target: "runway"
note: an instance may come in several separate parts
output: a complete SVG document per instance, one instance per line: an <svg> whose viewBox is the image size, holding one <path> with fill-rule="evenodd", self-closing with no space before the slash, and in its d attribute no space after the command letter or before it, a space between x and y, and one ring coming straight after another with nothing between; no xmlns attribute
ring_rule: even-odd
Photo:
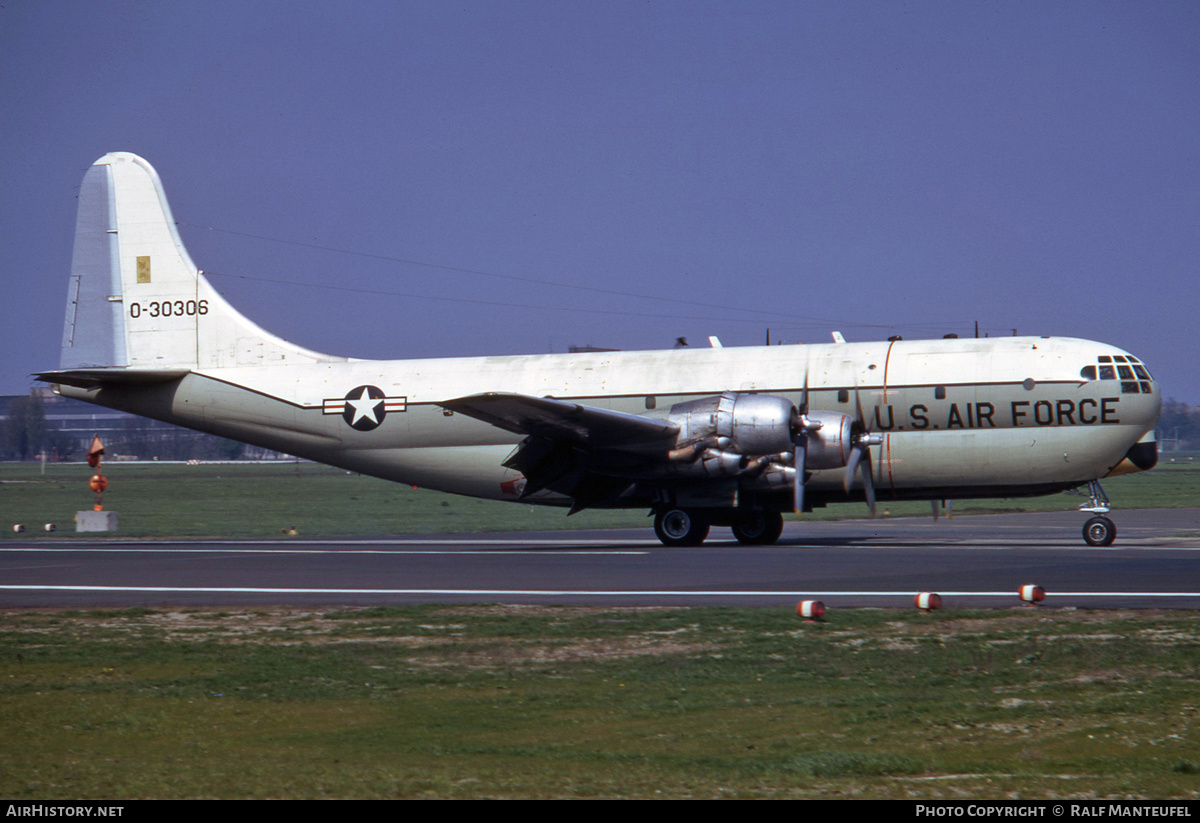
<svg viewBox="0 0 1200 823"><path fill-rule="evenodd" d="M141 540L61 538L4 539L0 544L0 608L381 605L419 602L670 606L697 605L792 607L801 599L820 599L829 607L911 607L915 592L939 592L946 608L1014 607L1021 585L1036 584L1046 589L1043 607L1200 609L1200 509L1115 511L1119 535L1112 548L1089 548L1079 536L1084 518L1075 512L956 517L952 520L904 519L789 523L779 544L767 547L743 547L724 529L715 529L702 548L664 548L648 529L331 539L197 540Z"/></svg>

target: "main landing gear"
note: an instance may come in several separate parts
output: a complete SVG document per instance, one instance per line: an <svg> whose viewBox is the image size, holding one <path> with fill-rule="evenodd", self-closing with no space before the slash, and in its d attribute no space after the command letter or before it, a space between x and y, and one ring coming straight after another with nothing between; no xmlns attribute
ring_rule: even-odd
<svg viewBox="0 0 1200 823"><path fill-rule="evenodd" d="M656 511L654 528L657 536L664 545L675 547L698 546L706 539L713 521L703 510L678 508L667 508ZM740 543L748 545L769 545L778 541L783 529L783 519L781 513L759 510L752 510L740 514L731 523L728 519L718 518L718 525L729 525L735 537Z"/></svg>
<svg viewBox="0 0 1200 823"><path fill-rule="evenodd" d="M783 519L781 513L755 510L749 513L741 520L732 524L731 529L736 539L741 543L747 545L767 545L774 544L782 534L783 526Z"/></svg>
<svg viewBox="0 0 1200 823"><path fill-rule="evenodd" d="M656 513L654 526L657 538L665 545L673 547L686 546L698 546L706 539L710 526L708 519L697 510L676 508L658 510Z"/></svg>
<svg viewBox="0 0 1200 823"><path fill-rule="evenodd" d="M1115 540L1117 532L1115 525L1112 520L1105 516L1111 509L1108 498L1097 480L1089 481L1089 503L1080 506L1080 511L1096 515L1087 520L1083 528L1083 537L1086 543L1092 546L1105 547L1110 546Z"/></svg>

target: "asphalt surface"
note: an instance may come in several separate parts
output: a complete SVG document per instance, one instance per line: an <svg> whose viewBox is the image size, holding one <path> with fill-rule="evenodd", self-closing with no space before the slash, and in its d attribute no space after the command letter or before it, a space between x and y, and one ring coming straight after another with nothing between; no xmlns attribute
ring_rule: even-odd
<svg viewBox="0 0 1200 823"><path fill-rule="evenodd" d="M132 540L10 536L0 541L0 608L173 606L380 605L423 602L528 604L794 606L803 599L819 599L829 607L912 607L917 592L938 592L946 609L1019 606L1019 588L1030 583L1046 590L1042 607L1200 609L1200 508L1114 511L1119 536L1112 548L1089 548L1080 537L1084 516L1076 512L974 516L970 517L789 523L779 544L767 547L742 547L726 529L715 529L701 548L664 548L648 529L330 539L204 540Z"/></svg>

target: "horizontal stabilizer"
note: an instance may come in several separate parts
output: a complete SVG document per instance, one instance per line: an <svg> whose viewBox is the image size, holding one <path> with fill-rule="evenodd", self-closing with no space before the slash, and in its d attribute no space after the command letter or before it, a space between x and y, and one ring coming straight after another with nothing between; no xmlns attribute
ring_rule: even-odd
<svg viewBox="0 0 1200 823"><path fill-rule="evenodd" d="M147 369L114 367L110 368L77 369L43 372L32 375L38 380L53 384L59 384L88 389L108 384L154 384L171 382L179 379L189 373L189 369Z"/></svg>

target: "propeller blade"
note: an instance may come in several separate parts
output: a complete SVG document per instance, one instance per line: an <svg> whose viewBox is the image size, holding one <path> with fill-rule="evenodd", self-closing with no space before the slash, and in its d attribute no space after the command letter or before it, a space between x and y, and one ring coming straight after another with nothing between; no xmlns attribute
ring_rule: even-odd
<svg viewBox="0 0 1200 823"><path fill-rule="evenodd" d="M876 498L872 473L870 453L868 446L865 442L855 446L847 463L843 484L844 490L848 493L853 482L855 473L861 468L862 482L867 503L874 517Z"/></svg>
<svg viewBox="0 0 1200 823"><path fill-rule="evenodd" d="M847 462L843 483L844 490L848 493L853 481L857 468L866 448L856 444L851 450L850 456Z"/></svg>
<svg viewBox="0 0 1200 823"><path fill-rule="evenodd" d="M868 450L864 445L863 450L867 456L867 460L862 463L862 471L864 487L867 503L872 517L875 517L876 503L876 498L873 480L871 463Z"/></svg>
<svg viewBox="0 0 1200 823"><path fill-rule="evenodd" d="M798 441L796 445L794 463L795 472L794 483L794 513L803 513L804 507L805 464L806 456L806 439L802 436Z"/></svg>
<svg viewBox="0 0 1200 823"><path fill-rule="evenodd" d="M855 388L856 428L858 432L847 466L844 481L844 489L848 492L854 478L855 472L861 464L864 492L872 518L875 514L876 500L869 449L869 445L877 445L882 442L881 436L871 434L864 416L859 388L856 380Z"/></svg>
<svg viewBox="0 0 1200 823"><path fill-rule="evenodd" d="M793 485L793 509L795 513L804 513L804 495L806 452L808 433L806 417L808 409L808 372L806 368L804 378L802 392L799 406L793 409L792 429L795 448L793 465L795 470Z"/></svg>

